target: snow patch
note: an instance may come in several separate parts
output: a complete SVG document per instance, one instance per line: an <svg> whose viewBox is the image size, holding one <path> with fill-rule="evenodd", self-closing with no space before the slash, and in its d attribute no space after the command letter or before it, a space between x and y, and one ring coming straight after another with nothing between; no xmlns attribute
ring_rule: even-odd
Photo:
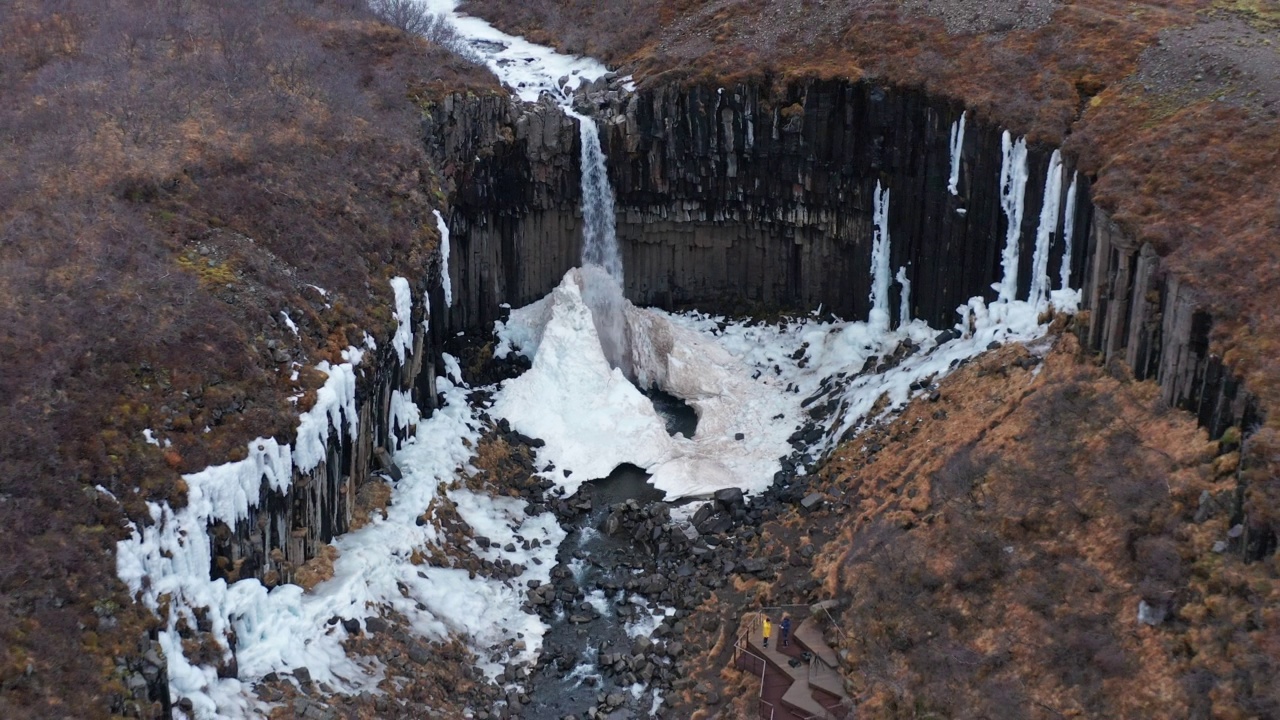
<svg viewBox="0 0 1280 720"><path fill-rule="evenodd" d="M295 336L299 336L299 331L297 326L286 311L281 311L280 314L286 326Z"/></svg>

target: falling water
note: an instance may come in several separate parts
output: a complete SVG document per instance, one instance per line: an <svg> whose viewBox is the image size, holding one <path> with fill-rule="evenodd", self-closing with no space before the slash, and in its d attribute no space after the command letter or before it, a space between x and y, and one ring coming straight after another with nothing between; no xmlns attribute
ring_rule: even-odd
<svg viewBox="0 0 1280 720"><path fill-rule="evenodd" d="M623 279L623 268L616 237L615 223L614 194L608 178L605 157L601 147L598 128L593 118L569 110L570 115L578 119L581 144L581 182L583 225L582 261L584 266L594 265L602 268L620 284Z"/></svg>
<svg viewBox="0 0 1280 720"><path fill-rule="evenodd" d="M598 127L591 118L566 107L566 113L578 120L581 144L581 185L583 224L582 269L581 275L583 300L592 311L592 316L603 351L611 366L619 368L630 378L632 373L624 310L626 305L623 293L623 267L616 236L614 195L607 173L606 159L601 146Z"/></svg>

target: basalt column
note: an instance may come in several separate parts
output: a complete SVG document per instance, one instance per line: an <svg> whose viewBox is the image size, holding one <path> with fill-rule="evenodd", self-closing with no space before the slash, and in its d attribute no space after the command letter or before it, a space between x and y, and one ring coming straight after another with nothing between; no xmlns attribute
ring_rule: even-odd
<svg viewBox="0 0 1280 720"><path fill-rule="evenodd" d="M951 127L961 109L911 91L889 91L869 83L811 82L768 97L759 86L662 88L632 96L612 112L609 150L615 177L630 297L642 303L731 309L751 306L824 307L848 318L865 318L869 310L872 195L877 183L890 190L891 269L904 268L912 287L910 314L942 327L956 322L955 308L976 294L994 298L990 285L999 279L1007 222L1000 203L1001 130L970 120L961 153L958 195L948 192ZM1032 148L1028 155L1028 178L1021 224L1020 298L1027 295L1035 237L1051 148ZM1076 268L1083 260L1090 213L1087 186L1080 188L1074 223ZM900 299L895 286L890 315L897 318ZM1048 272L1057 279L1059 248Z"/></svg>
<svg viewBox="0 0 1280 720"><path fill-rule="evenodd" d="M891 92L868 83L814 82L770 96L754 84L727 88L666 86L629 95L604 86L583 93L577 106L598 116L617 200L617 231L622 249L628 297L639 304L730 311L764 308L812 309L820 305L848 318L865 318L869 309L872 192L878 182L891 190L892 269L904 268L913 288L911 314L943 327L956 321L955 308L974 295L994 296L1007 222L1000 203L1001 132L971 120L961 154L959 194L947 191L951 157L948 135L961 109L914 92ZM549 104L521 108L505 98L457 96L435 105L426 122L433 150L445 171L455 243L451 274L459 300L449 318L454 329L483 328L498 316L500 303L525 304L547 292L578 259L580 238L579 139L572 123ZM1020 285L1025 298L1050 148L1032 148L1021 228ZM1082 177L1075 219L1075 267L1083 262L1090 216L1087 183ZM895 285L890 315L897 318L900 299ZM1048 271L1057 278L1057 259Z"/></svg>

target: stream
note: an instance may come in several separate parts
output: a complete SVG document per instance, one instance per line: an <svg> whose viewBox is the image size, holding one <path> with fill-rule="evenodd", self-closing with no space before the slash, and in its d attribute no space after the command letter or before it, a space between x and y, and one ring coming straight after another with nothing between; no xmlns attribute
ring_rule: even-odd
<svg viewBox="0 0 1280 720"><path fill-rule="evenodd" d="M541 658L527 685L532 689L525 706L526 716L544 718L583 717L603 699L611 698L619 706L609 717L644 717L657 706L643 672L611 656L616 653L625 658L632 654L635 642L644 643L670 611L625 588L627 581L654 568L653 548L621 533L611 536L600 530L615 507L623 503L642 508L663 499L665 495L648 483L649 475L638 466L623 464L605 478L583 483L575 498L590 501L591 508L565 527L568 533L557 554L557 565L551 576L561 594L573 593L574 601L558 603L549 621ZM675 397L660 391L645 391L672 435L679 433L689 437L696 431L697 416L693 409Z"/></svg>

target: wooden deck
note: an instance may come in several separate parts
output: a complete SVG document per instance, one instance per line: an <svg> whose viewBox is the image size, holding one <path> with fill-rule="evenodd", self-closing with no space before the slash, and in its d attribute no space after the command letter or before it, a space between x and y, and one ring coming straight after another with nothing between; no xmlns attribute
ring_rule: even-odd
<svg viewBox="0 0 1280 720"><path fill-rule="evenodd" d="M789 645L781 646L781 629L776 616L768 648L764 647L760 612L752 612L742 617L737 660L739 666L761 674L761 717L776 720L841 720L852 716L843 681L835 669L837 661L834 651L823 641L821 631L813 618L806 619L795 628Z"/></svg>

